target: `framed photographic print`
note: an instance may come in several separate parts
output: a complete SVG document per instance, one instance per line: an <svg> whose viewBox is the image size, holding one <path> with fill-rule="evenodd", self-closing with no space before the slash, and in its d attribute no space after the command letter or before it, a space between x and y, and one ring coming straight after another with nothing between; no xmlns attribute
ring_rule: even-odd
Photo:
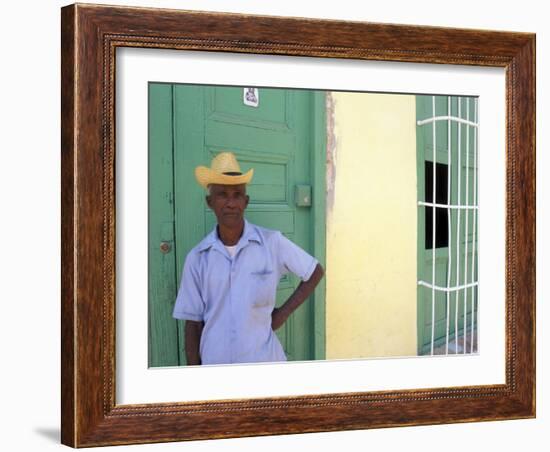
<svg viewBox="0 0 550 452"><path fill-rule="evenodd" d="M62 443L77 447L534 417L535 413L535 80L535 38L532 34L75 4L62 9Z"/></svg>

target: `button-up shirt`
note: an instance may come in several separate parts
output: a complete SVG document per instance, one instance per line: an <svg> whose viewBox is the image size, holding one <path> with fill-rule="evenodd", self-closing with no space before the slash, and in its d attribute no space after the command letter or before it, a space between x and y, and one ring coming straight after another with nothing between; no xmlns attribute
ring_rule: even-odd
<svg viewBox="0 0 550 452"><path fill-rule="evenodd" d="M187 254L173 314L175 318L204 322L200 343L201 364L269 362L287 360L283 349L271 326L271 314L275 306L277 285L281 277L290 271L306 282L311 277L318 261L277 231L271 230L254 225L245 220L244 231L238 243L234 257L230 255L218 236L216 228Z"/></svg>

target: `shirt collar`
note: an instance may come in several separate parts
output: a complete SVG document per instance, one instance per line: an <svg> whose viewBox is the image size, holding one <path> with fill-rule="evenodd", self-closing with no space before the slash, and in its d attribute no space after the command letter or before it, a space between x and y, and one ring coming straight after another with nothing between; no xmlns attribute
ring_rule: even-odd
<svg viewBox="0 0 550 452"><path fill-rule="evenodd" d="M257 228L252 224L245 219L244 222L244 230L242 235L237 244L237 250L247 245L250 241L254 241L260 244L264 243L263 242L261 236L258 232ZM200 252L204 251L212 247L216 243L223 249L223 244L218 236L217 229L217 224L213 229L199 244L199 248L198 248Z"/></svg>

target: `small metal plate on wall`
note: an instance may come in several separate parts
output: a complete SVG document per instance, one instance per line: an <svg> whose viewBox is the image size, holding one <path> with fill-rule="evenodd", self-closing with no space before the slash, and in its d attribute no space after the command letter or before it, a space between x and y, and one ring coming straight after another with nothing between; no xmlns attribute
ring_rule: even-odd
<svg viewBox="0 0 550 452"><path fill-rule="evenodd" d="M295 202L296 206L301 207L311 207L311 185L295 185Z"/></svg>

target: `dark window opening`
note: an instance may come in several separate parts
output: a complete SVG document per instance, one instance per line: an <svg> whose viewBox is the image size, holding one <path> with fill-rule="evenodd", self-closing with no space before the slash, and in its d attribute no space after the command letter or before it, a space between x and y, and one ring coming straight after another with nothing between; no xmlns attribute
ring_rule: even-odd
<svg viewBox="0 0 550 452"><path fill-rule="evenodd" d="M449 240L448 217L448 208L437 207L435 210L436 218L435 248L448 247ZM436 184L435 191L436 199L435 204L447 204L448 188L448 165L440 163L436 163ZM425 249L432 249L433 231L433 208L430 206L425 206ZM430 161L425 161L425 202L432 203L433 193L433 163Z"/></svg>

